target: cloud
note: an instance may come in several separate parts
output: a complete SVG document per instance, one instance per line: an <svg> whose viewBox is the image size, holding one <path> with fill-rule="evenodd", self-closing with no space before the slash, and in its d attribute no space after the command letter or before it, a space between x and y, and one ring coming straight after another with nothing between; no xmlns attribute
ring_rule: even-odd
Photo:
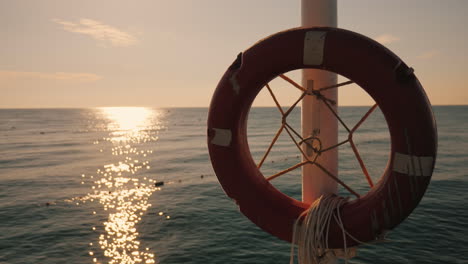
<svg viewBox="0 0 468 264"><path fill-rule="evenodd" d="M430 59L436 57L440 52L436 50L429 50L431 51L427 51L417 56L416 57L416 58L421 59Z"/></svg>
<svg viewBox="0 0 468 264"><path fill-rule="evenodd" d="M385 45L386 44L395 43L393 42L397 42L401 39L399 37L389 34L383 34L378 36L374 39L378 42Z"/></svg>
<svg viewBox="0 0 468 264"><path fill-rule="evenodd" d="M137 38L128 33L111 26L107 25L95 20L89 19L80 19L78 23L76 23L59 19L52 19L52 21L58 24L62 25L63 29L70 32L82 34L87 35L93 38L98 41L101 45L105 46L109 45L120 47L125 47L129 46L134 45L138 42Z"/></svg>
<svg viewBox="0 0 468 264"><path fill-rule="evenodd" d="M0 71L0 80L16 80L20 79L24 80L31 79L56 80L61 81L70 81L87 82L91 82L96 81L102 78L101 76L95 74L89 73L81 73L59 72L52 73L36 72L32 72L10 71Z"/></svg>

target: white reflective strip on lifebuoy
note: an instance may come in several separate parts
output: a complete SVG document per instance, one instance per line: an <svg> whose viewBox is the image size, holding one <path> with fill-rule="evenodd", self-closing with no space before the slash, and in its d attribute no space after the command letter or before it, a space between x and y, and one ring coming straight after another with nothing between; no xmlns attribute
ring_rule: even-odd
<svg viewBox="0 0 468 264"><path fill-rule="evenodd" d="M323 62L324 44L327 33L322 31L310 31L305 34L304 46L303 63L306 65L321 65Z"/></svg>
<svg viewBox="0 0 468 264"><path fill-rule="evenodd" d="M239 94L240 88L239 84L236 77L237 77L237 70L236 72L232 74L233 75L229 78L229 82L230 81L234 91L237 93L235 94Z"/></svg>
<svg viewBox="0 0 468 264"><path fill-rule="evenodd" d="M232 133L231 130L227 129L213 128L214 132L214 136L210 143L220 146L228 147L230 145L232 137Z"/></svg>
<svg viewBox="0 0 468 264"><path fill-rule="evenodd" d="M395 152L393 163L393 171L413 176L431 176L432 174L433 164L434 158L430 156L414 156Z"/></svg>

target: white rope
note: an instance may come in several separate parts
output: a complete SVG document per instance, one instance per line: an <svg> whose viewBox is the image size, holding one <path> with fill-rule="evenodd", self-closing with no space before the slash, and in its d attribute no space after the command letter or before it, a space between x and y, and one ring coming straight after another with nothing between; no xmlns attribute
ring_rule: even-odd
<svg viewBox="0 0 468 264"><path fill-rule="evenodd" d="M299 216L294 225L291 249L290 264L294 264L295 246L297 244L297 256L299 264L322 264L327 263L336 256L335 251L328 248L328 238L330 223L333 218L341 229L343 236L344 255L345 263L348 263L348 259L350 255L346 243L346 233L341 217L340 208L347 200L343 198L335 195L320 196L312 205Z"/></svg>

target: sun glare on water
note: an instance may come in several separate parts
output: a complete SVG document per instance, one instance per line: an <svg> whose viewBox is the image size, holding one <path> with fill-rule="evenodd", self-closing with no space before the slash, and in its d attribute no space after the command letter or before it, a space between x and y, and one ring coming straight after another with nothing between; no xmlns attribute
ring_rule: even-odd
<svg viewBox="0 0 468 264"><path fill-rule="evenodd" d="M148 108L140 107L108 107L99 109L107 120L109 121L107 128L110 132L110 136L109 140L114 141L132 141L135 143L140 143L145 141L152 140L151 133L147 133L148 130L155 129L160 129L158 122L158 118L161 114L157 111Z"/></svg>
<svg viewBox="0 0 468 264"><path fill-rule="evenodd" d="M157 135L162 127L161 122L162 115L161 111L140 107L114 107L110 108L101 108L97 109L96 115L105 120L110 135L93 143L100 146L100 152L109 156L111 163L105 164L97 170L95 175L82 175L83 179L82 184L88 179L91 184L91 193L87 196L88 200L98 200L102 206L107 219L103 222L102 227L93 227L94 232L99 232L99 245L95 245L102 251L104 258L108 258L108 263L113 264L155 263L155 256L148 247L144 247L139 240L137 226L151 205L148 201L153 192L161 189L154 185L155 180L144 174L150 167L147 157L153 152L144 143L157 140ZM96 256L95 251L88 251L94 263L105 263ZM116 157L119 161L115 161Z"/></svg>
<svg viewBox="0 0 468 264"><path fill-rule="evenodd" d="M148 108L142 107L107 107L103 108L99 108L102 112L111 122L109 128L113 130L128 130L132 131L136 130L143 129L149 126L150 119L156 115L157 113Z"/></svg>

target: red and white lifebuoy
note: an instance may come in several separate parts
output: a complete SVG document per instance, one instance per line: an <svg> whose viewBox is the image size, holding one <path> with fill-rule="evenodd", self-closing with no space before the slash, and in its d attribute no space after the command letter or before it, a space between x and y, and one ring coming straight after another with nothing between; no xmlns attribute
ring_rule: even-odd
<svg viewBox="0 0 468 264"><path fill-rule="evenodd" d="M217 176L227 195L236 201L242 213L264 230L286 241L291 241L294 223L298 217L309 205L287 196L279 191L266 180L252 159L247 140L247 117L252 103L259 92L266 84L280 74L293 70L304 68L313 68L326 70L337 73L350 79L363 88L378 104L388 124L391 140L391 151L388 165L379 182L365 195L358 199L346 202L341 211L345 229L358 240L365 242L374 240L384 232L392 229L404 220L415 208L423 196L432 176L437 148L437 133L432 109L423 89L413 72L401 59L377 42L359 34L345 30L333 28L298 28L275 34L262 40L240 54L221 79L211 101L208 120L208 144L211 161ZM343 240L341 229L332 220L329 235L329 248L343 248ZM347 246L358 245L357 241L347 237Z"/></svg>

